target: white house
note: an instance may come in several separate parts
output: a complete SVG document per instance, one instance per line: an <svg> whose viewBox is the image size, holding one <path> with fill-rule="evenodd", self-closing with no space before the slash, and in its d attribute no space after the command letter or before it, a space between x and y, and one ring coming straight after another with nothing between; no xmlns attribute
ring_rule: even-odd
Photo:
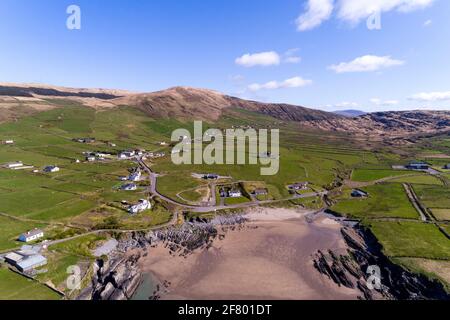
<svg viewBox="0 0 450 320"><path fill-rule="evenodd" d="M238 198L242 196L242 192L238 190L231 190L228 192L228 196L231 198Z"/></svg>
<svg viewBox="0 0 450 320"><path fill-rule="evenodd" d="M9 145L10 145L14 144L14 140L6 140L5 139L4 144Z"/></svg>
<svg viewBox="0 0 450 320"><path fill-rule="evenodd" d="M124 151L120 153L119 152L118 157L120 159L127 159L131 158L135 156L135 151Z"/></svg>
<svg viewBox="0 0 450 320"><path fill-rule="evenodd" d="M46 167L45 167L43 171L47 173L52 173L59 172L60 170L60 168L56 166L48 166Z"/></svg>
<svg viewBox="0 0 450 320"><path fill-rule="evenodd" d="M96 157L92 155L90 155L86 157L86 161L90 162L94 162L96 159Z"/></svg>
<svg viewBox="0 0 450 320"><path fill-rule="evenodd" d="M144 199L142 199L135 205L133 205L129 207L129 212L132 214L137 214L143 211L151 209L151 204L148 200Z"/></svg>
<svg viewBox="0 0 450 320"><path fill-rule="evenodd" d="M133 173L129 176L128 180L133 181L133 182L140 181L141 179L142 174L141 171L137 170L137 171Z"/></svg>
<svg viewBox="0 0 450 320"><path fill-rule="evenodd" d="M20 235L19 237L19 241L24 242L29 242L34 241L40 238L44 237L44 233L42 230L38 229L33 229L35 230L32 230Z"/></svg>

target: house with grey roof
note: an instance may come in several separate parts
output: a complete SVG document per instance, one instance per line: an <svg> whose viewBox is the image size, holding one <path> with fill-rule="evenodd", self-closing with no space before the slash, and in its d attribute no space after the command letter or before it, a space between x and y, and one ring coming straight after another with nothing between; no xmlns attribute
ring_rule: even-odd
<svg viewBox="0 0 450 320"><path fill-rule="evenodd" d="M12 252L5 256L5 261L16 268L20 271L25 273L33 270L47 264L47 259L43 256L39 254L35 253L30 254L24 251L18 251L16 252Z"/></svg>

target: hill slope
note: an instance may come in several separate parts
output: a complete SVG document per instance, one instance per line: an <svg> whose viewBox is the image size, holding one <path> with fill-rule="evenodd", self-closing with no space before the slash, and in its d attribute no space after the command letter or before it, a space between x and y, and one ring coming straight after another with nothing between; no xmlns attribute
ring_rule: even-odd
<svg viewBox="0 0 450 320"><path fill-rule="evenodd" d="M245 100L234 97L228 96L212 90L200 89L185 87L176 87L153 93L132 95L114 100L115 104L134 106L139 108L153 117L164 117L212 120L218 120L226 108L237 108L251 111L271 116L280 120L293 121L303 121L336 119L341 117L332 113L285 104L280 104L264 103Z"/></svg>

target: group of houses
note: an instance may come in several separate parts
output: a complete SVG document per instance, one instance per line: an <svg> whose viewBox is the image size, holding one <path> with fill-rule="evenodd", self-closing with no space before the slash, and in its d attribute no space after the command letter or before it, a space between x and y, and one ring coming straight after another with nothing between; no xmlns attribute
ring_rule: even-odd
<svg viewBox="0 0 450 320"><path fill-rule="evenodd" d="M118 158L121 159L132 159L132 158L144 156L145 152L145 150L141 149L138 149L134 150L129 150L123 151L118 154Z"/></svg>
<svg viewBox="0 0 450 320"><path fill-rule="evenodd" d="M28 273L33 270L47 264L47 259L43 256L39 254L40 247L35 247L24 245L20 250L14 251L7 254L4 258L5 262L16 268L19 272ZM29 243L40 239L44 237L44 232L39 229L34 229L22 234L18 238L18 240L25 243Z"/></svg>
<svg viewBox="0 0 450 320"><path fill-rule="evenodd" d="M298 183L293 183L295 184L288 185L288 189L290 192L294 192L303 190L307 190L309 186L309 183L307 182L296 182Z"/></svg>
<svg viewBox="0 0 450 320"><path fill-rule="evenodd" d="M129 183L122 185L120 189L126 191L133 191L137 190L137 185L134 183L142 180L142 173L140 169L138 167L130 172L129 176L120 177L120 180L123 181L129 181L133 183Z"/></svg>

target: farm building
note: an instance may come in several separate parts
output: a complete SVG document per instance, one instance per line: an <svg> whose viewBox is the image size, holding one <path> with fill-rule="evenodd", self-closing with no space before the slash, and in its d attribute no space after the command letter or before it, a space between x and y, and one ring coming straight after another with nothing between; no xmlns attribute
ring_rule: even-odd
<svg viewBox="0 0 450 320"><path fill-rule="evenodd" d="M359 198L368 197L368 193L362 190L358 189L353 189L355 190L352 190L351 196L357 198Z"/></svg>
<svg viewBox="0 0 450 320"><path fill-rule="evenodd" d="M60 168L56 166L48 166L46 167L45 167L43 171L47 173L52 173L59 172L60 170Z"/></svg>
<svg viewBox="0 0 450 320"><path fill-rule="evenodd" d="M142 199L135 205L133 205L129 207L129 212L132 214L137 214L143 211L151 209L151 204L148 200L144 199Z"/></svg>
<svg viewBox="0 0 450 320"><path fill-rule="evenodd" d="M11 145L14 144L14 140L6 140L2 142L4 143L3 144L7 145Z"/></svg>
<svg viewBox="0 0 450 320"><path fill-rule="evenodd" d="M5 167L11 169L21 167L23 167L23 162L21 161L17 161L15 162L6 163L5 166Z"/></svg>
<svg viewBox="0 0 450 320"><path fill-rule="evenodd" d="M430 167L430 165L424 162L416 161L412 161L414 162L410 162L406 167L407 169L414 170L428 170Z"/></svg>
<svg viewBox="0 0 450 320"><path fill-rule="evenodd" d="M268 190L264 188L258 188L254 190L253 193L256 196L262 195L266 195L268 194Z"/></svg>
<svg viewBox="0 0 450 320"><path fill-rule="evenodd" d="M309 183L307 182L298 182L300 183L295 183L288 186L288 189L291 190L295 191L302 190L306 190L308 187Z"/></svg>
<svg viewBox="0 0 450 320"><path fill-rule="evenodd" d="M5 257L5 261L11 265L15 267L22 272L28 272L34 269L42 266L47 264L47 260L43 255L33 253L29 254L23 251L14 252L10 253Z"/></svg>
<svg viewBox="0 0 450 320"><path fill-rule="evenodd" d="M129 184L126 184L121 187L122 190L127 191L133 191L137 190L137 185L133 183Z"/></svg>
<svg viewBox="0 0 450 320"><path fill-rule="evenodd" d="M96 157L92 155L88 155L90 156L86 156L86 161L90 162L94 162L96 159Z"/></svg>
<svg viewBox="0 0 450 320"><path fill-rule="evenodd" d="M35 230L32 230L20 235L18 239L22 242L29 242L34 241L40 238L44 237L44 233L42 230L38 229L33 229Z"/></svg>

